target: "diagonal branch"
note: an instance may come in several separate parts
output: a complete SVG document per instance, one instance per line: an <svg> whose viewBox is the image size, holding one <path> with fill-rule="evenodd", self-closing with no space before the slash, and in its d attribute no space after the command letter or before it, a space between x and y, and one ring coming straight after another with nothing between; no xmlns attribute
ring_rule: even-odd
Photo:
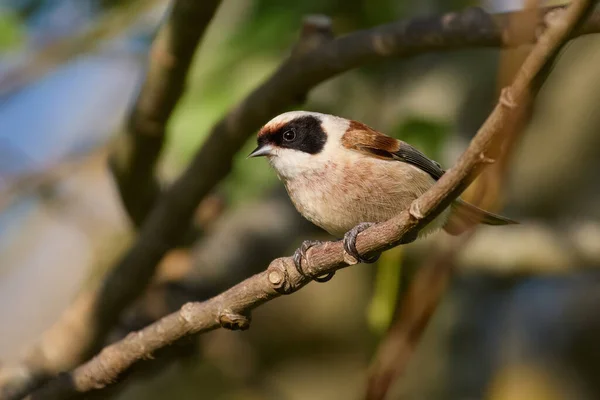
<svg viewBox="0 0 600 400"><path fill-rule="evenodd" d="M329 242L312 248L308 251L306 277L296 271L291 257L280 258L273 261L265 271L246 280L214 298L202 303L188 303L176 312L106 348L96 357L67 374L51 382L30 396L31 399L56 399L80 395L103 387L114 381L135 362L150 356L155 351L185 336L210 331L221 326L231 329L248 329L250 322L250 311L264 303L282 295L292 293L309 283L311 279L347 266L341 242ZM568 38L574 26L588 11L592 2L583 0L572 3L562 18L557 18L540 38L520 69L512 85L504 90L498 103L467 149L452 168L426 193L413 202L410 209L387 221L369 228L358 236L357 249L361 254L388 249L415 235L432 219L448 206L477 175L488 162L488 151L494 143L501 141L506 126L510 126L511 118L518 114L523 101L537 84L537 79Z"/></svg>
<svg viewBox="0 0 600 400"><path fill-rule="evenodd" d="M317 46L298 46L302 51L285 61L274 74L224 117L212 130L207 140L183 175L163 194L144 223L136 242L105 280L100 288L82 293L53 327L43 334L39 343L31 349L26 360L11 370L17 371L15 380L9 368L0 368L0 396L15 399L23 388L34 387L56 373L73 368L98 350L104 342L106 335L119 319L120 313L145 289L153 274L157 265L167 252L177 244L186 231L196 206L230 170L233 156L260 124L295 104L304 97L309 90L323 81L362 64L392 57L408 57L429 52L486 46L491 47L508 47L535 40L535 38L512 37L508 28L510 14L490 15L479 9L468 9L464 11L400 21L347 35L337 39L328 40L327 28L322 26L323 22L307 21L317 29L304 29L309 42L314 42ZM596 14L582 28L581 33L600 32L600 17ZM311 32L321 33L322 40L313 41ZM375 250L364 246L364 241L358 240L359 250ZM544 15L554 9L548 8L539 12ZM325 258L324 261L334 262L336 258ZM453 188L453 194L458 193L460 188ZM538 22L543 27L543 17ZM382 229L374 227L373 233ZM372 235L365 232L360 237Z"/></svg>
<svg viewBox="0 0 600 400"><path fill-rule="evenodd" d="M219 4L219 0L202 1L188 0L179 0L174 2L167 19L162 25L152 45L146 78L131 112L126 129L120 137L110 156L110 167L117 184L125 209L136 227L140 227L154 205L160 194L160 187L155 172L156 164L166 137L166 124L184 91L187 74L199 43Z"/></svg>
<svg viewBox="0 0 600 400"><path fill-rule="evenodd" d="M454 273L457 256L475 233L475 225L471 225L467 233L456 239L446 248L423 262L416 271L396 312L395 320L381 340L370 364L365 395L366 400L380 400L386 398L393 385L404 372L408 361L412 356L427 326L443 296ZM470 192L471 196L467 200L480 207L482 201L495 203L504 180L505 173L517 137L531 117L533 96L528 96L519 106L521 111L519 115L513 115L512 122L505 126L502 144L503 150L494 164L485 169ZM515 15L510 27L516 27L517 34L532 38L536 33L535 13L531 11L537 11L538 2L534 0L526 2L522 15ZM506 56L522 53L508 50L500 62L499 87L502 88L511 81L523 62L525 55L516 60ZM544 81L544 74L540 73L541 79L537 81ZM512 67L507 73L506 65ZM495 149L491 149L487 152L493 154Z"/></svg>

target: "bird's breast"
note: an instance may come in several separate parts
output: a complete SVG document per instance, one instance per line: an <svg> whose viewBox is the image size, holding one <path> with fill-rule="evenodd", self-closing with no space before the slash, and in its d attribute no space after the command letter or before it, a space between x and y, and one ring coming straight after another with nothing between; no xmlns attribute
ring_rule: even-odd
<svg viewBox="0 0 600 400"><path fill-rule="evenodd" d="M382 222L394 216L410 206L411 202L428 189L435 182L428 174L410 165L401 162L362 157L358 157L341 162L329 162L319 169L306 172L291 179L283 179L291 200L299 212L307 219L335 236L340 237L346 232L361 222Z"/></svg>

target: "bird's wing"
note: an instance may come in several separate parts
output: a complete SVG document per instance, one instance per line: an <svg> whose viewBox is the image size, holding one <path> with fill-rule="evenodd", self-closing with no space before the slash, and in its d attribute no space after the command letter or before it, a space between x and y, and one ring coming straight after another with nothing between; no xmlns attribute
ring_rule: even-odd
<svg viewBox="0 0 600 400"><path fill-rule="evenodd" d="M430 159L414 147L402 141L387 136L361 123L352 122L342 138L342 144L347 148L371 156L388 160L398 160L413 165L426 172L437 181L445 172L438 163ZM453 201L452 207L453 211L444 228L447 232L453 235L458 235L474 223L482 223L492 225L503 225L519 223L513 220L481 209L460 199Z"/></svg>
<svg viewBox="0 0 600 400"><path fill-rule="evenodd" d="M343 147L372 156L384 159L401 161L413 165L426 172L436 180L437 180L446 172L442 169L440 164L430 159L417 149L407 143L385 135L359 122L352 121L348 129L344 134L342 138Z"/></svg>

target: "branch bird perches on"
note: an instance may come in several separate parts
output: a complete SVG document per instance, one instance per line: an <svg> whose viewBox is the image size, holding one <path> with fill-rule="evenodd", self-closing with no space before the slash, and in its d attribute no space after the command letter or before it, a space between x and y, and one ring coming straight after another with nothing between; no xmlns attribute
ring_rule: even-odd
<svg viewBox="0 0 600 400"><path fill-rule="evenodd" d="M231 329L248 329L250 322L250 311L264 303L282 295L292 293L309 283L311 279L347 266L341 242L328 242L308 250L305 275L300 274L295 268L291 257L280 258L273 261L265 271L250 278L206 302L186 304L178 311L102 350L96 357L70 372L52 381L31 395L30 399L54 399L77 396L104 387L116 379L135 362L149 356L156 350L184 336L210 331L222 326ZM593 2L582 0L572 3L561 17L556 19L541 36L519 71L511 86L503 90L498 103L467 149L452 168L428 191L412 203L410 209L387 221L365 230L358 236L357 247L360 254L389 249L401 241L405 237L418 231L450 204L490 161L489 151L494 143L502 139L502 134L512 117L518 113L522 102L539 83L538 79L543 76L546 68L571 35L574 28L588 13Z"/></svg>

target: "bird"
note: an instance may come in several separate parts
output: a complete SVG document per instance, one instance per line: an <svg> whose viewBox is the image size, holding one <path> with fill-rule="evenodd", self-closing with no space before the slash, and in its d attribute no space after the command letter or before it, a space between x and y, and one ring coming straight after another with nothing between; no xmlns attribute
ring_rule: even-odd
<svg viewBox="0 0 600 400"><path fill-rule="evenodd" d="M308 111L290 111L274 117L259 130L257 137L258 146L247 157L266 157L285 187L294 206L303 217L338 238L343 237L344 250L359 262L370 263L379 259L379 253L369 257L361 257L356 248L356 239L359 233L373 225L387 220L409 208L413 201L428 190L445 172L441 165L408 143L386 135L360 122L332 115ZM407 243L441 229L452 235L459 235L471 224L505 225L518 223L512 219L483 210L458 198L436 218L425 226L416 236L403 241ZM294 255L294 264L299 273L303 275L301 264L309 248L322 242L306 239ZM322 282L331 279L333 273L314 279Z"/></svg>

